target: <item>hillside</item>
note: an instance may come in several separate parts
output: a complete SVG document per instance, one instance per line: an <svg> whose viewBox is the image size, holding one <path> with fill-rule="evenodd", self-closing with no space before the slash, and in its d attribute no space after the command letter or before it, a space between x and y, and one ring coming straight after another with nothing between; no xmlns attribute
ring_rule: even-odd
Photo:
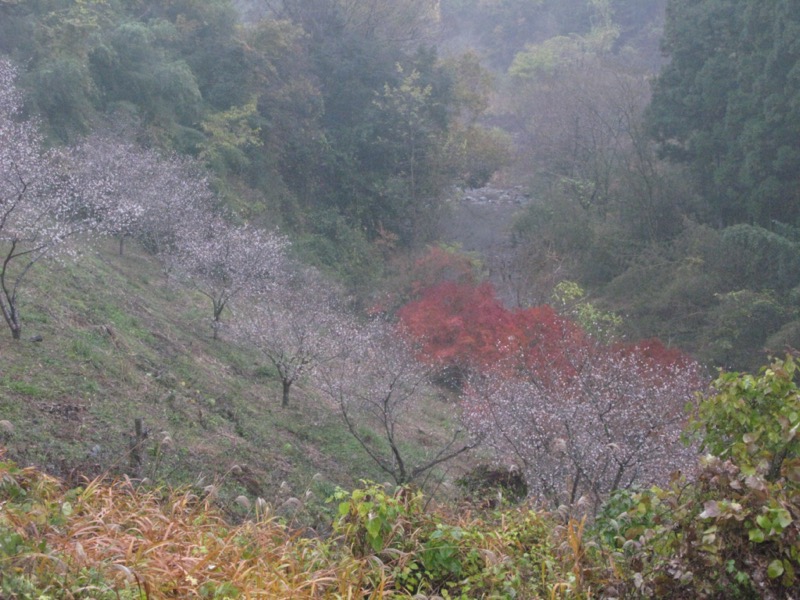
<svg viewBox="0 0 800 600"><path fill-rule="evenodd" d="M23 339L13 343L7 331L0 344L0 419L6 421L3 439L10 458L78 482L80 475L125 474L173 484L207 484L224 477L224 496L275 497L306 492L318 472L329 492L335 484L349 487L361 479L383 480L381 473L344 427L340 415L300 381L288 408L280 408L280 383L259 353L227 341L224 328L218 340L212 338L210 303L206 298L167 279L155 260L131 242L122 257L117 254L116 243L108 242L95 251L90 249L75 263L38 265L22 297ZM418 454L447 434L454 406L433 393L425 406L412 407L414 421L425 424L408 432L408 447ZM141 467L132 466L129 447L138 417L149 434L143 445Z"/></svg>
<svg viewBox="0 0 800 600"><path fill-rule="evenodd" d="M213 486L201 490L137 485L129 479L95 480L76 488L31 468L20 468L0 453L0 592L3 598L159 599L164 598L465 598L788 598L796 587L799 524L797 507L800 479L797 437L780 434L797 430L800 394L794 380L798 364L789 359L775 363L760 376L723 375L715 384L719 393L704 399L694 429L711 453L702 460L695 481L676 474L668 488L618 490L592 523L571 514L567 506L547 514L527 506L440 506L407 488L390 491L379 484L336 493L328 519L333 536L319 536L282 521L287 512L239 496L231 503L245 520L236 526ZM212 438L225 433L207 426Z"/></svg>
<svg viewBox="0 0 800 600"><path fill-rule="evenodd" d="M789 2L652 0L40 0L0 0L0 573L0 598L415 598L788 598L796 588L800 559L800 178L799 13Z"/></svg>

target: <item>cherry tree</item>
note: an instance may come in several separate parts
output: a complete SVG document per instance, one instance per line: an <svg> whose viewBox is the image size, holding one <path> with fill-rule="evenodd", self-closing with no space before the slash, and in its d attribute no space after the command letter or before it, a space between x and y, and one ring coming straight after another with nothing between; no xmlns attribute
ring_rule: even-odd
<svg viewBox="0 0 800 600"><path fill-rule="evenodd" d="M232 335L237 339L257 348L277 372L282 384L282 408L289 405L292 385L312 370L338 357L344 348L340 340L351 338L354 329L352 322L341 309L339 297L335 286L321 279L320 275L312 271L297 271L290 280L283 283L278 290L267 299L262 297L248 298L247 307L237 312L236 317L231 326Z"/></svg>
<svg viewBox="0 0 800 600"><path fill-rule="evenodd" d="M215 209L216 198L201 167L191 159L165 156L122 139L94 135L70 151L70 178L80 197L83 211L95 218L97 232L118 237L122 254L125 236L135 236L160 259L167 273L177 272L212 301L214 332L217 336L222 313L232 298L240 294L263 291L275 281L287 242L283 237L246 226L234 226Z"/></svg>
<svg viewBox="0 0 800 600"><path fill-rule="evenodd" d="M70 181L79 199L82 211L95 219L97 234L117 237L119 241L119 254L123 254L125 238L134 237L162 261L167 272L173 264L181 232L186 236L190 227L204 222L215 205L215 197L202 166L191 158L163 155L155 150L140 146L123 133L119 135L111 134L93 134L66 151Z"/></svg>
<svg viewBox="0 0 800 600"><path fill-rule="evenodd" d="M464 418L470 430L481 436L506 460L514 462L523 472L530 492L539 499L554 505L575 503L583 498L596 508L613 490L639 484L663 483L675 470L691 470L696 462L696 449L682 444L680 438L686 418L685 409L704 385L700 367L683 354L665 348L659 342L650 341L637 345L605 346L586 344L570 350L571 369L561 374L542 378L534 365L519 377L508 377L506 373L475 375L464 398Z"/></svg>
<svg viewBox="0 0 800 600"><path fill-rule="evenodd" d="M44 153L38 125L33 119L21 119L22 98L15 86L16 70L9 62L0 59L0 292L0 309L14 339L20 339L22 326L19 314L19 292L34 265L46 257L67 254L75 250L65 243L77 233L92 230L94 223L90 215L84 215L76 210L75 195L66 177L59 170L60 157L53 153Z"/></svg>
<svg viewBox="0 0 800 600"><path fill-rule="evenodd" d="M144 149L127 140L93 134L69 150L70 165L69 176L81 199L83 209L91 214L97 221L98 233L117 237L119 241L119 254L123 255L125 238L138 232L146 211L154 209L160 201L160 197L164 190L157 184L163 176L161 172L169 166L155 151Z"/></svg>
<svg viewBox="0 0 800 600"><path fill-rule="evenodd" d="M337 359L320 366L316 371L318 385L323 394L337 406L349 431L375 463L398 484L405 484L429 473L433 468L476 447L480 441L478 437L470 437L460 430L453 431L451 437L412 465L409 453L412 431L419 427L411 418L411 409L425 400L430 391L429 385L431 370L415 359L413 350L384 322L376 320L341 342L345 344L345 352Z"/></svg>
<svg viewBox="0 0 800 600"><path fill-rule="evenodd" d="M146 208L132 229L132 235L159 259L167 276L180 264L179 260L194 232L199 236L214 210L217 199L209 183L206 171L198 162L191 158L174 156L161 157L157 168L150 169L150 161L156 156L148 151L140 151L139 155L143 160L138 172L148 180L135 197Z"/></svg>
<svg viewBox="0 0 800 600"><path fill-rule="evenodd" d="M222 215L204 211L191 211L184 215L178 234L174 256L177 272L197 290L211 300L212 307L214 339L218 337L222 313L232 300L238 296L263 294L276 287L284 272L288 240L280 234L265 231L246 225L232 225Z"/></svg>

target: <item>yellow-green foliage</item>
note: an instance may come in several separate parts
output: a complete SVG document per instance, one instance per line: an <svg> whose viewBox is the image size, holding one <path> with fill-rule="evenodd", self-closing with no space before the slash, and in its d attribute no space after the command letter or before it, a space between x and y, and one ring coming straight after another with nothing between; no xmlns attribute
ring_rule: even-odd
<svg viewBox="0 0 800 600"><path fill-rule="evenodd" d="M355 556L374 556L380 559L390 577L394 594L437 596L449 599L496 598L530 598L591 597L606 573L604 567L594 568L589 565L601 555L588 558L582 537L583 525L571 521L560 527L551 517L524 506L493 511L466 512L456 516L441 507L435 511L425 510L425 498L420 494L403 487L391 493L382 486L369 485L351 492L338 491L334 496L339 505L333 529Z"/></svg>

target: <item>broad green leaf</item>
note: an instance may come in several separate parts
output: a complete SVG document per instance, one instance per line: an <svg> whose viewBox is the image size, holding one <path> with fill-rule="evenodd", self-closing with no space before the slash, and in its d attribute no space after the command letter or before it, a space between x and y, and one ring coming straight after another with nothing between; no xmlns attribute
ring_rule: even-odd
<svg viewBox="0 0 800 600"><path fill-rule="evenodd" d="M758 528L753 528L748 531L748 535L750 542L761 543L765 541L765 536L764 531Z"/></svg>
<svg viewBox="0 0 800 600"><path fill-rule="evenodd" d="M783 575L785 569L783 563L780 559L775 559L769 565L767 570L768 578L775 579Z"/></svg>
<svg viewBox="0 0 800 600"><path fill-rule="evenodd" d="M783 530L791 524L793 520L788 510L784 509L779 509L775 511L777 522Z"/></svg>
<svg viewBox="0 0 800 600"><path fill-rule="evenodd" d="M366 529L369 535L374 538L378 537L380 533L381 527L381 521L378 517L374 517L367 520L366 525Z"/></svg>

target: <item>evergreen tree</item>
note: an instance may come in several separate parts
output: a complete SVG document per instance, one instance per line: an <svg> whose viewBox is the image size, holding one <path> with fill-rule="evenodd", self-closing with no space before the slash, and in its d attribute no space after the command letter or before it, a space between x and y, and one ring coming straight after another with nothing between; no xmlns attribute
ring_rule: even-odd
<svg viewBox="0 0 800 600"><path fill-rule="evenodd" d="M648 117L651 129L666 155L691 166L703 195L708 201L708 217L713 223L726 225L744 221L767 225L775 220L796 225L800 216L800 152L796 144L800 131L800 5L790 0L778 0L766 3L755 0L671 0L668 5L663 51L671 60L657 79Z"/></svg>

